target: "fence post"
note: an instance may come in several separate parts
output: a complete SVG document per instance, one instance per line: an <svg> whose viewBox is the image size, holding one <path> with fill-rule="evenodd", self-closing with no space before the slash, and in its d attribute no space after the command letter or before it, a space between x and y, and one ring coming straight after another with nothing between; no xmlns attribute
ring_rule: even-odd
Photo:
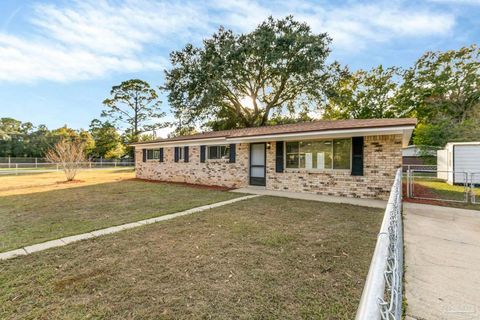
<svg viewBox="0 0 480 320"><path fill-rule="evenodd" d="M15 164L15 175L18 175L18 164Z"/></svg>
<svg viewBox="0 0 480 320"><path fill-rule="evenodd" d="M57 162L56 167L56 171L59 171L59 164Z"/></svg>
<svg viewBox="0 0 480 320"><path fill-rule="evenodd" d="M471 179L471 174L470 174L467 172L465 172L465 203L473 202L471 200L471 196L469 194L472 189L470 184L469 181L469 175Z"/></svg>
<svg viewBox="0 0 480 320"><path fill-rule="evenodd" d="M116 169L117 165L117 159L115 159L114 162L114 166Z"/></svg>
<svg viewBox="0 0 480 320"><path fill-rule="evenodd" d="M408 165L407 174L406 193L407 198L410 198L410 169Z"/></svg>
<svg viewBox="0 0 480 320"><path fill-rule="evenodd" d="M35 159L35 168L38 168L38 161L36 156Z"/></svg>
<svg viewBox="0 0 480 320"><path fill-rule="evenodd" d="M9 155L8 157L8 167L10 170L11 166L11 159Z"/></svg>
<svg viewBox="0 0 480 320"><path fill-rule="evenodd" d="M471 176L472 181L471 187L472 197L472 203L476 204L480 204L479 203L477 200L477 196L475 190L476 186L476 182L478 178L479 173L472 173ZM477 178L475 177L476 175L477 177ZM479 182L480 184L480 179Z"/></svg>
<svg viewBox="0 0 480 320"><path fill-rule="evenodd" d="M475 193L473 181L474 177L473 178L473 173L470 172L470 182L468 186L468 191L470 203L475 203L475 196L474 191Z"/></svg>

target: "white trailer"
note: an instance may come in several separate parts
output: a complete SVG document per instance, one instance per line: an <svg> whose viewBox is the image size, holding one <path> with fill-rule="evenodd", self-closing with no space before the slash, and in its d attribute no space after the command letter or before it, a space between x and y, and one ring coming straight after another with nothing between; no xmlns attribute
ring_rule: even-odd
<svg viewBox="0 0 480 320"><path fill-rule="evenodd" d="M445 149L437 151L437 178L445 180L450 184L461 184L472 182L476 184L480 184L480 142L451 142L446 145ZM470 178L474 181L465 181Z"/></svg>

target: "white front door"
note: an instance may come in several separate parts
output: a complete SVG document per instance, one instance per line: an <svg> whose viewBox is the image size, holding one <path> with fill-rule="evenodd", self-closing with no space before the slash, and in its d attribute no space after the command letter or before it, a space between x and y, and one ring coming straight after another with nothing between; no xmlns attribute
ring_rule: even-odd
<svg viewBox="0 0 480 320"><path fill-rule="evenodd" d="M251 143L250 146L250 184L253 185L266 186L266 167L265 169L266 161L266 143Z"/></svg>

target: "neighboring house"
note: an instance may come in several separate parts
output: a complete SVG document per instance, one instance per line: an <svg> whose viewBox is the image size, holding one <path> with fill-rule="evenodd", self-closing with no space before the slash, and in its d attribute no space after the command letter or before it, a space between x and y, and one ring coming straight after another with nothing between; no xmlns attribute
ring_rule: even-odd
<svg viewBox="0 0 480 320"><path fill-rule="evenodd" d="M282 125L209 132L135 144L136 174L138 178L146 179L222 186L236 188L250 186L263 186L267 189L276 190L313 193L327 195L368 198L387 198L397 169L402 166L402 147L406 147L416 124L416 119L381 119L318 121Z"/></svg>
<svg viewBox="0 0 480 320"><path fill-rule="evenodd" d="M435 165L436 151L439 148L431 147L425 147L421 150L418 146L414 145L410 145L402 149L402 163L404 167L409 165L413 167L417 166L430 165Z"/></svg>
<svg viewBox="0 0 480 320"><path fill-rule="evenodd" d="M466 182L472 182L476 184L480 184L480 142L451 142L446 144L445 149L437 151L437 174L438 178L446 180L450 184L463 184ZM470 177L469 175L473 173Z"/></svg>

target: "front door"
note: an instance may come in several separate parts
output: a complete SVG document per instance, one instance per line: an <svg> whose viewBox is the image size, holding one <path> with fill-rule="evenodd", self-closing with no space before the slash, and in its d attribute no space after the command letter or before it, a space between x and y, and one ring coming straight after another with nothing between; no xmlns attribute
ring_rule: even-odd
<svg viewBox="0 0 480 320"><path fill-rule="evenodd" d="M265 186L266 184L266 167L265 169L266 161L266 143L251 143L250 146L250 185Z"/></svg>

